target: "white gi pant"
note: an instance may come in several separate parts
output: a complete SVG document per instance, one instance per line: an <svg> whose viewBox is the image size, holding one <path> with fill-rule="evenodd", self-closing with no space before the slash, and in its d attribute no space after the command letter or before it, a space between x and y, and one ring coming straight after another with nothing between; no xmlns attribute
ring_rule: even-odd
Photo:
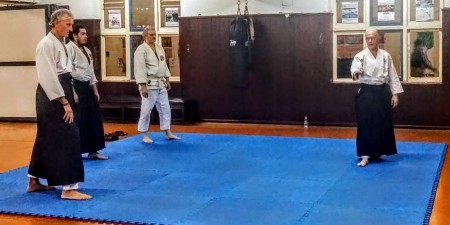
<svg viewBox="0 0 450 225"><path fill-rule="evenodd" d="M141 105L141 109L140 116L138 124L138 132L147 132L149 127L151 116L152 109L156 105L157 110L159 114L160 126L160 130L169 130L171 123L171 111L169 102L168 93L166 88L159 89L149 89L147 98L142 97Z"/></svg>
<svg viewBox="0 0 450 225"><path fill-rule="evenodd" d="M62 190L68 191L69 190L78 190L79 188L79 184L77 183L73 184L65 185L62 186ZM30 178L37 178L37 179L39 178L32 175L28 174L27 176Z"/></svg>

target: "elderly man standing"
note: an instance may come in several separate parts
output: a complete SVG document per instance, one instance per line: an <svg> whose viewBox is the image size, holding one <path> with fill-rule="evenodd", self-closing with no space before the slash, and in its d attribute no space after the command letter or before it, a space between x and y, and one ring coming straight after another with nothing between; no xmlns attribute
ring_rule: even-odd
<svg viewBox="0 0 450 225"><path fill-rule="evenodd" d="M366 30L366 40L367 48L355 55L354 59L351 66L351 73L354 80L359 80L360 84L360 88L355 97L355 107L357 122L357 156L362 158L357 165L363 167L369 163L369 159L374 161L383 155L391 155L397 153L392 116L392 109L398 105L398 94L402 93L403 89L393 63L393 60L388 52L378 47L380 41L379 32L375 29Z"/></svg>
<svg viewBox="0 0 450 225"><path fill-rule="evenodd" d="M68 53L63 41L72 29L74 17L70 11L65 9L58 9L51 16L51 23L52 29L39 43L36 49L36 66L38 78L38 85L36 93L37 125L37 133L30 162L28 173L29 180L27 188L27 192L47 191L54 190L53 186L63 185L61 199L82 200L91 199L91 196L78 191L78 183L84 181L84 167L80 152L80 144L79 131L77 127L74 123L74 115L73 113L74 101L71 82L71 67ZM46 179L49 186L40 184L39 178Z"/></svg>
<svg viewBox="0 0 450 225"><path fill-rule="evenodd" d="M160 129L164 131L167 139L170 140L176 140L181 139L172 133L170 129L171 121L171 111L168 96L168 92L171 88L169 80L170 72L167 66L164 49L156 43L156 32L154 28L147 26L144 30L142 34L144 41L136 50L134 54L134 73L136 81L138 85L142 100L140 116L138 124L138 131L143 134L143 142L148 143L153 143L153 140L149 136L148 131L152 110L155 105L159 114L160 122Z"/></svg>

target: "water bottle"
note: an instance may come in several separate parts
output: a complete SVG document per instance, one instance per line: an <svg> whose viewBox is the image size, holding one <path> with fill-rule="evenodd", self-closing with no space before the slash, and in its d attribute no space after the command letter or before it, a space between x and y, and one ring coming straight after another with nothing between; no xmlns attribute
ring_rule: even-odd
<svg viewBox="0 0 450 225"><path fill-rule="evenodd" d="M306 115L304 117L304 124L303 122L304 128L308 128L308 119Z"/></svg>

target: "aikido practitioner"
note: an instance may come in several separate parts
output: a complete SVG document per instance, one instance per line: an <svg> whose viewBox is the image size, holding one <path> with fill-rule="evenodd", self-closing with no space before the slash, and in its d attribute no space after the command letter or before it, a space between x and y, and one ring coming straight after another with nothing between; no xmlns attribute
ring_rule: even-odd
<svg viewBox="0 0 450 225"><path fill-rule="evenodd" d="M36 94L37 132L29 167L28 172L29 181L27 187L27 192L48 191L55 190L54 186L62 186L61 199L81 200L91 199L91 196L78 191L78 183L84 182L84 167L80 152L80 144L79 131L74 121L74 101L70 73L71 67L68 53L63 42L72 29L74 18L73 14L67 9L59 9L52 13L51 18L51 30L38 44L36 50L36 64L38 83ZM39 178L46 179L48 186L41 184Z"/></svg>
<svg viewBox="0 0 450 225"><path fill-rule="evenodd" d="M379 158L383 155L388 155L397 154L396 144L393 124L392 111L398 104L398 96L403 90L391 56L387 51L379 48L380 36L376 29L371 29L366 31L366 40L367 48L355 55L351 67L351 73L354 80L360 81L360 88L355 97L355 107L357 123L357 137L356 141L357 149L357 156L362 159L357 165L363 167L369 163L369 160L375 160Z"/></svg>
<svg viewBox="0 0 450 225"><path fill-rule="evenodd" d="M156 106L160 120L160 129L165 132L166 139L171 140L181 139L170 131L171 121L171 111L168 96L168 92L171 88L169 78L171 75L167 65L164 49L160 45L156 43L156 32L154 28L148 26L144 29L142 34L144 41L141 45L139 45L134 54L134 73L141 97L141 110L138 125L138 131L143 134L143 142L148 143L153 143L153 141L148 134L148 130L151 116L151 112L154 106Z"/></svg>
<svg viewBox="0 0 450 225"><path fill-rule="evenodd" d="M75 121L78 126L80 131L81 149L81 153L88 153L88 158L105 160L109 158L97 151L101 150L105 148L104 131L102 118L99 105L100 96L97 87L98 80L97 80L94 72L93 59L92 53L86 46L88 38L86 28L80 25L75 25L73 30L69 35L70 42L65 45L68 51L72 62L72 70L71 74L73 78L74 89L78 97L78 101L75 108Z"/></svg>

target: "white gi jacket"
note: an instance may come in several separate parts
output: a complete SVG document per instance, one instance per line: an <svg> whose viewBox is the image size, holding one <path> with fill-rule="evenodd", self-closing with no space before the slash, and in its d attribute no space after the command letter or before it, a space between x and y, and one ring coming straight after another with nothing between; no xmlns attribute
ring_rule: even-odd
<svg viewBox="0 0 450 225"><path fill-rule="evenodd" d="M71 74L74 79L81 81L90 81L91 85L98 82L95 75L93 63L93 57L91 52L86 46L82 46L85 50L89 58L89 60L79 47L74 42L70 41L66 46L69 53L69 56L72 62L72 70Z"/></svg>
<svg viewBox="0 0 450 225"><path fill-rule="evenodd" d="M137 48L134 54L134 72L136 83L139 84L146 83L148 89L160 89L166 87L166 78L171 76L170 72L167 66L165 54L163 47L162 47L155 42L156 54L153 51L149 45L145 41Z"/></svg>
<svg viewBox="0 0 450 225"><path fill-rule="evenodd" d="M358 71L363 71L359 78L360 83L372 85L381 85L387 83L390 87L392 94L398 94L404 92L402 86L390 55L388 52L382 49L378 49L377 55L376 59L368 48L367 48L355 55L351 67L351 75Z"/></svg>
<svg viewBox="0 0 450 225"><path fill-rule="evenodd" d="M65 49L65 45L55 36L50 32L37 44L36 50L36 71L37 69L38 82L41 86L49 99L52 100L65 96L64 91L58 79L58 75L66 73L71 71L71 63L68 58L68 54Z"/></svg>

